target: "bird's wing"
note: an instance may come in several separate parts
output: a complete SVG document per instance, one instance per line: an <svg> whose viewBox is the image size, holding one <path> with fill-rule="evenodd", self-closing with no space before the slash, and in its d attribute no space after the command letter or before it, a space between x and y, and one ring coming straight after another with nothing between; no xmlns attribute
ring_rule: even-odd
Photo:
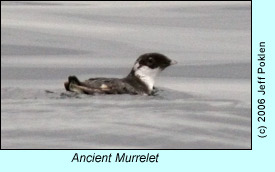
<svg viewBox="0 0 275 172"><path fill-rule="evenodd" d="M138 94L133 87L128 84L124 82L120 79L112 78L92 78L83 82L79 82L79 80L74 76L70 77L69 78L69 82L66 82L65 84L65 88L69 91L88 94L122 94L126 93L131 94Z"/></svg>

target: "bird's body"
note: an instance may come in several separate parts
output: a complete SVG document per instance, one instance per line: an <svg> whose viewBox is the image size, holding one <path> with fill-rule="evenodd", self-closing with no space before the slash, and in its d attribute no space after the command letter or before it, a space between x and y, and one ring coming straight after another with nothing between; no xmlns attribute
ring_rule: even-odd
<svg viewBox="0 0 275 172"><path fill-rule="evenodd" d="M165 56L161 54L157 53L148 53L140 56L136 61L134 66L129 74L124 78L118 79L120 78L91 78L83 82L80 82L77 77L73 76L69 77L67 82L64 83L66 90L79 93L90 94L128 94L137 95L135 94L144 95L148 95L152 94L154 86L154 81L159 72L170 65L175 64L175 61L172 61Z"/></svg>

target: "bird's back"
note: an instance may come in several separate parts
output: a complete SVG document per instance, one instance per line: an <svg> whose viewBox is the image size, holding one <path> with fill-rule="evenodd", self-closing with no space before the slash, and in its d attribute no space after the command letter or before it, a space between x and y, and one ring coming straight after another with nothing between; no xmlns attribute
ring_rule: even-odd
<svg viewBox="0 0 275 172"><path fill-rule="evenodd" d="M96 89L100 90L105 93L110 94L126 94L124 93L131 94L139 94L139 93L133 86L126 82L122 79L114 78L90 78L82 83L82 85L92 89Z"/></svg>

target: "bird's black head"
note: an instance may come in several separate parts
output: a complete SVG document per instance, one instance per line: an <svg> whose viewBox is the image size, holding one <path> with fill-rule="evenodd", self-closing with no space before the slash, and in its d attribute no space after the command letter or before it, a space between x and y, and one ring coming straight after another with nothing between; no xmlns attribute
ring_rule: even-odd
<svg viewBox="0 0 275 172"><path fill-rule="evenodd" d="M133 80L134 78L138 78L142 83L146 85L148 92L149 95L153 89L156 76L163 70L167 67L171 65L175 64L178 62L169 59L169 58L162 54L158 53L147 53L142 55L136 60L136 61L130 73L126 78L128 80Z"/></svg>
<svg viewBox="0 0 275 172"><path fill-rule="evenodd" d="M141 66L146 66L152 69L160 68L160 70L162 70L169 66L178 63L175 61L173 61L164 55L159 53L147 53L142 55L137 59L136 64L138 63L139 64L138 68L143 67Z"/></svg>

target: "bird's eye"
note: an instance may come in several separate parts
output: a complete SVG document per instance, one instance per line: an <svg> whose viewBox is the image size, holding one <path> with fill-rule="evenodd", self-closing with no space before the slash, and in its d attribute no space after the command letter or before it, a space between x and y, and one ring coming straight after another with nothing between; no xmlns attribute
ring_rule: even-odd
<svg viewBox="0 0 275 172"><path fill-rule="evenodd" d="M148 59L148 63L152 64L154 61L152 57L149 57Z"/></svg>

